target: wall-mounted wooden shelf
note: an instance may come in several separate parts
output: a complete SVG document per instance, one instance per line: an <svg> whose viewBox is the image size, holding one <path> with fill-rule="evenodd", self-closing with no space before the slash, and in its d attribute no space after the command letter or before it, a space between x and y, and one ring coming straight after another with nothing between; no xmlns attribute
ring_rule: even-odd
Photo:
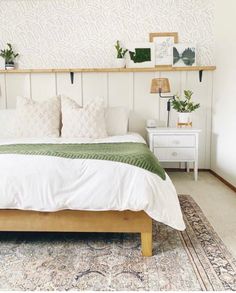
<svg viewBox="0 0 236 293"><path fill-rule="evenodd" d="M202 66L182 67L157 66L159 67L151 68L76 68L54 69L27 69L5 70L0 70L0 73L5 73L9 74L18 73L58 73L75 72L73 73L80 72L108 72L106 73L113 72L150 72L169 71L173 71L171 72L180 71L214 71L216 68L216 66Z"/></svg>

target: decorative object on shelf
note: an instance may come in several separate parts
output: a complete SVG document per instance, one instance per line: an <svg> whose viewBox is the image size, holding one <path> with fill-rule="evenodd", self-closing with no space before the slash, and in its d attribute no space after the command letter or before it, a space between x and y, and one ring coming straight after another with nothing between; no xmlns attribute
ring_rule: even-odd
<svg viewBox="0 0 236 293"><path fill-rule="evenodd" d="M163 96L162 93L170 93L170 86L168 78L154 78L153 80L152 78L151 89L150 93L159 93L159 97L162 98L166 98L168 99L167 104L167 110L168 114L167 119L167 127L169 127L170 114L171 106L171 99L174 99L174 96Z"/></svg>
<svg viewBox="0 0 236 293"><path fill-rule="evenodd" d="M173 62L173 47L175 43L178 43L178 33L176 32L163 32L159 33L150 33L149 36L149 40L150 42L154 42L155 46L155 65L158 66L172 66Z"/></svg>
<svg viewBox="0 0 236 293"><path fill-rule="evenodd" d="M190 44L174 44L173 49L173 66L181 67L182 66L195 66L196 64L196 48L194 45Z"/></svg>
<svg viewBox="0 0 236 293"><path fill-rule="evenodd" d="M131 68L135 68L154 67L155 65L155 49L154 43L151 43L147 42L145 43L138 43L130 44L128 47L127 62L127 67Z"/></svg>
<svg viewBox="0 0 236 293"><path fill-rule="evenodd" d="M5 68L6 70L10 70L15 69L15 61L16 57L20 56L19 55L18 53L14 53L13 48L12 50L12 45L9 43L7 43L7 47L9 47L5 49L0 51L0 57L4 58L5 62Z"/></svg>
<svg viewBox="0 0 236 293"><path fill-rule="evenodd" d="M125 54L126 54L128 50L121 47L120 42L121 41L117 40L115 47L117 54L117 56L114 63L115 63L114 65L118 68L124 68L125 66Z"/></svg>
<svg viewBox="0 0 236 293"><path fill-rule="evenodd" d="M175 109L178 113L178 118L177 127L192 127L192 116L191 114L200 107L200 104L199 103L195 103L192 101L192 97L193 93L191 90L184 90L184 99L183 99L178 95L175 96L174 100L171 101L171 104L174 110Z"/></svg>

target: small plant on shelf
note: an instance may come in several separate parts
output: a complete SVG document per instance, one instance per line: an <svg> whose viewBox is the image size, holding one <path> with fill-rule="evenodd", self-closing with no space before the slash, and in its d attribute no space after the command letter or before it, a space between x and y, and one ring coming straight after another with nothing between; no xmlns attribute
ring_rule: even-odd
<svg viewBox="0 0 236 293"><path fill-rule="evenodd" d="M117 52L117 58L119 59L124 58L125 55L128 50L121 47L120 42L118 39L115 46L115 48Z"/></svg>
<svg viewBox="0 0 236 293"><path fill-rule="evenodd" d="M200 104L198 103L196 104L192 102L192 98L193 92L190 90L184 90L184 99L180 98L182 97L178 95L176 95L174 100L172 100L172 106L177 112L182 113L188 113L193 112L200 107Z"/></svg>
<svg viewBox="0 0 236 293"><path fill-rule="evenodd" d="M194 103L192 100L193 92L190 90L184 90L184 98L181 98L181 96L177 95L175 97L171 102L172 108L176 110L178 113L178 121L177 125L179 126L184 125L188 125L192 126L192 120L191 113L198 109L200 106L200 104L198 103Z"/></svg>
<svg viewBox="0 0 236 293"><path fill-rule="evenodd" d="M15 67L15 60L17 56L18 58L19 54L14 52L11 44L9 43L7 43L7 48L0 51L0 57L2 57L5 61L5 69L14 69Z"/></svg>
<svg viewBox="0 0 236 293"><path fill-rule="evenodd" d="M125 58L124 58L126 53L127 53L128 50L121 47L120 42L118 39L115 45L116 53L117 53L116 58L114 64L115 62L115 67L122 68L126 67L125 66Z"/></svg>

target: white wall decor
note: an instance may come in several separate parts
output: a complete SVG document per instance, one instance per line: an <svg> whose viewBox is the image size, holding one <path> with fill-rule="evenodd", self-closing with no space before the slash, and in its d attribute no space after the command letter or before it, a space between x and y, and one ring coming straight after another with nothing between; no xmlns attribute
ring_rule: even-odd
<svg viewBox="0 0 236 293"><path fill-rule="evenodd" d="M196 46L192 44L174 44L173 49L173 66L179 67L186 66L196 66Z"/></svg>
<svg viewBox="0 0 236 293"><path fill-rule="evenodd" d="M149 34L149 38L150 42L154 42L155 46L155 65L160 66L172 66L173 62L173 45L178 42L178 33L176 32L170 32L166 33L160 32L162 33L151 33Z"/></svg>
<svg viewBox="0 0 236 293"><path fill-rule="evenodd" d="M180 43L193 42L199 49L198 61L200 65L208 65L214 63L212 59L213 49L213 37L212 33L213 21L213 6L214 0L123 0L116 1L98 0L6 0L0 0L0 48L4 47L7 42L11 43L20 55L18 64L20 68L47 68L100 67L111 67L116 53L114 46L117 39L125 45L131 42L148 42L150 32L178 32Z"/></svg>

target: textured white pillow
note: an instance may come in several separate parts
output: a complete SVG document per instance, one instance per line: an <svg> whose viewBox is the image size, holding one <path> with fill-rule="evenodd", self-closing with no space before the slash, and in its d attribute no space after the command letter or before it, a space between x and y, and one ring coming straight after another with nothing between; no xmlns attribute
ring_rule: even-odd
<svg viewBox="0 0 236 293"><path fill-rule="evenodd" d="M8 138L15 137L16 135L16 110L14 109L2 109L4 110L0 110L0 138Z"/></svg>
<svg viewBox="0 0 236 293"><path fill-rule="evenodd" d="M17 137L58 137L60 128L60 98L58 97L52 98L43 102L37 102L30 99L21 97L17 97L17 114L16 118L17 126Z"/></svg>
<svg viewBox="0 0 236 293"><path fill-rule="evenodd" d="M61 136L67 138L100 138L107 137L104 108L103 105L103 101L99 99L95 99L83 107L83 108L78 105L75 101L71 99L66 97L62 97L61 103L62 115L62 131Z"/></svg>
<svg viewBox="0 0 236 293"><path fill-rule="evenodd" d="M110 107L105 110L105 111L106 126L107 132L109 136L122 135L128 134L127 133L128 129L129 111L127 108L121 107Z"/></svg>

